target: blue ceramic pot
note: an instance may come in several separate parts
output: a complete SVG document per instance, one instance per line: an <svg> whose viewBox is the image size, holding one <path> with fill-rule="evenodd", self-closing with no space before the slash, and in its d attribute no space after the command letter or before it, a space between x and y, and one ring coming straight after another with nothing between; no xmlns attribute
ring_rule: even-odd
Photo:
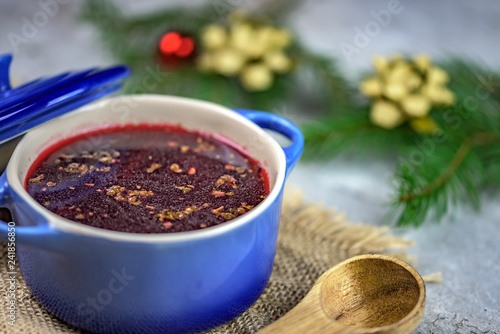
<svg viewBox="0 0 500 334"><path fill-rule="evenodd" d="M227 322L243 312L255 302L266 286L272 271L276 247L283 189L286 177L300 157L303 146L303 138L298 128L286 119L269 113L240 110L236 112L214 104L183 98L147 95L111 98L92 104L43 125L27 134L16 148L4 174L0 177L0 206L10 208L15 223L0 222L0 229L4 241L10 234L10 243L14 240L22 276L33 295L47 310L66 322L86 330L99 333L191 333L207 330ZM39 154L55 143L76 134L109 126L130 123L164 123L179 124L188 129L207 131L217 136L223 136L245 148L250 155L262 163L270 178L270 195L248 213L227 223L203 230L161 235L134 234L104 230L76 223L53 214L31 198L23 186L29 167ZM289 147L281 148L262 128L270 129L285 135L293 142Z"/></svg>

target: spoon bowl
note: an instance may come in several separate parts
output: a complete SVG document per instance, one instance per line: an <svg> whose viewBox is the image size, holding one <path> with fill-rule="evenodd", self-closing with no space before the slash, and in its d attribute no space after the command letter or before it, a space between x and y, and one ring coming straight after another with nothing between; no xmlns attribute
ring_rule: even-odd
<svg viewBox="0 0 500 334"><path fill-rule="evenodd" d="M398 333L404 334L412 332L419 324L423 316L425 305L425 286L421 277L413 268L403 261L386 255L361 255L349 259L340 263L323 274L317 281L311 290L297 306L276 322L262 330L260 334L277 333L373 333L381 334Z"/></svg>

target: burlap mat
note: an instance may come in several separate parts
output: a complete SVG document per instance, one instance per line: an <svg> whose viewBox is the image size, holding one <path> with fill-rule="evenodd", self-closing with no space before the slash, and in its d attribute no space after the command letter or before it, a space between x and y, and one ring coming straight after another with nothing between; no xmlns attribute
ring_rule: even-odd
<svg viewBox="0 0 500 334"><path fill-rule="evenodd" d="M349 223L342 214L336 214L334 209L328 210L317 204L303 204L300 191L288 189L284 200L279 238L274 270L269 284L259 300L246 312L234 320L209 332L210 334L223 333L242 334L255 332L279 318L299 302L307 293L321 273L336 264L352 256L363 254L388 252L403 259L407 259L404 251L412 242L391 235L387 228L380 228L367 225ZM58 333L86 333L69 325L48 313L31 295L24 282L18 282L16 295L17 305L15 327L8 325L6 316L7 306L6 302L7 254L6 244L1 241L0 292L1 296L0 309L0 333L26 333L35 334Z"/></svg>

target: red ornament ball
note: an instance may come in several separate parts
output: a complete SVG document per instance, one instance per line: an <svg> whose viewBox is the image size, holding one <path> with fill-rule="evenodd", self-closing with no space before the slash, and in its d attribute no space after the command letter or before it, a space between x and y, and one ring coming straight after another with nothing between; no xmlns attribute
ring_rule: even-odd
<svg viewBox="0 0 500 334"><path fill-rule="evenodd" d="M182 44L182 38L179 33L174 32L170 32L163 35L163 36L160 41L160 51L165 54L173 54L179 49Z"/></svg>
<svg viewBox="0 0 500 334"><path fill-rule="evenodd" d="M173 31L175 32L168 32L163 35L159 41L158 48L160 59L165 65L177 65L185 61L191 61L194 57L195 45L195 41L191 36Z"/></svg>

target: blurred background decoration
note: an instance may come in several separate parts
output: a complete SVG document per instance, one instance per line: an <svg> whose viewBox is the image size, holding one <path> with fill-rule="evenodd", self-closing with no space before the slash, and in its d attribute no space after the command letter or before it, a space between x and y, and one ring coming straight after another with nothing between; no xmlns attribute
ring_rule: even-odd
<svg viewBox="0 0 500 334"><path fill-rule="evenodd" d="M292 100L296 102L303 101L321 106L314 110L328 110L335 106L347 103L350 90L346 80L340 73L336 60L319 55L304 47L289 29L282 25L287 16L300 1L277 1L271 5L265 2L251 12L237 11L221 8L218 15L214 15L214 4L210 3L199 7L179 7L140 16L125 16L112 1L88 0L83 11L83 18L93 24L100 30L102 43L117 61L130 65L135 72L125 89L125 93L142 93L133 89L153 73L158 85L147 93L170 94L207 100L228 106L272 111L278 105ZM322 91L314 93L315 98L311 99L307 94L311 89L311 82L307 78L312 76L320 81L312 86Z"/></svg>
<svg viewBox="0 0 500 334"><path fill-rule="evenodd" d="M170 94L212 101L226 106L271 111L278 111L276 107L285 103L294 105L294 109L303 111L302 129L306 138L305 159L314 160L328 159L341 153L371 155L378 152L392 155L396 165L390 209L384 219L386 223L420 226L426 220L440 221L456 204L465 204L479 210L482 190L500 185L500 155L497 147L500 140L500 87L490 85L481 99L475 98L479 86L483 87L485 78L493 82L500 82L500 74L466 59L450 55L435 63L425 54L406 55L396 54L389 58L373 57L374 72L360 75L359 84L340 70L344 60L321 55L308 49L285 23L300 1L263 2L251 11L229 10L223 6L214 17L214 4L196 7L180 7L138 16L124 16L116 5L108 0L87 0L82 17L101 31L101 42L117 61L130 65L135 71L125 88L125 93L144 93L142 84L152 76L157 83L147 93ZM354 50L352 45L345 44L342 48L344 55Z"/></svg>

